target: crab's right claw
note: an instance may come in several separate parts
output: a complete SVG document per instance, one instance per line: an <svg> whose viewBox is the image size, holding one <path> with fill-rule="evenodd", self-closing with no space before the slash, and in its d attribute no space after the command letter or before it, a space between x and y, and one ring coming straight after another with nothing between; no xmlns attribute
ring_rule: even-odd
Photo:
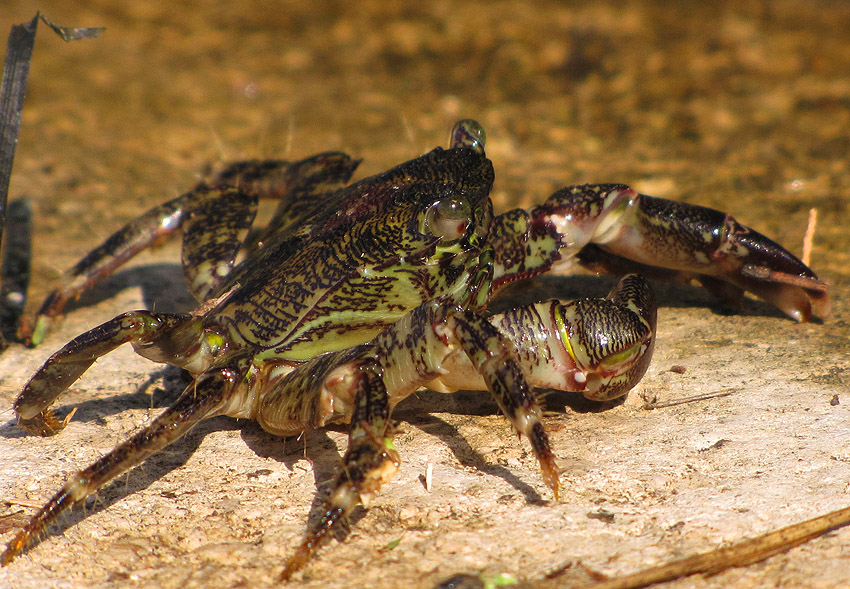
<svg viewBox="0 0 850 589"><path fill-rule="evenodd" d="M712 291L726 299L739 300L744 290L750 292L772 304L797 321L809 321L814 313L823 319L829 312L827 284L819 279L814 272L779 244L752 229L740 224L730 215L705 207L642 195L623 185L593 185L565 189L552 195L542 207L558 233L563 248L583 248L578 257L582 264L599 269L636 272L635 263L648 266L646 274L676 280L696 278Z"/></svg>

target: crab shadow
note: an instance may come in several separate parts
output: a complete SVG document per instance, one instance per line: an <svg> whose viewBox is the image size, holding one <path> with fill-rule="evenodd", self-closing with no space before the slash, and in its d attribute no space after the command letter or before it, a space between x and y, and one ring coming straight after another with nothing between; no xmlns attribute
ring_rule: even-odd
<svg viewBox="0 0 850 589"><path fill-rule="evenodd" d="M583 298L604 298L619 279L611 275L591 275L553 276L544 275L511 285L498 295L489 309L495 313L502 312L509 308L554 298L566 301ZM704 288L686 284L666 282L649 279L659 308L703 308L715 315L750 317L772 317L788 320L787 316L775 307L763 301L745 297L737 304L731 304L719 299Z"/></svg>
<svg viewBox="0 0 850 589"><path fill-rule="evenodd" d="M64 403L52 408L53 415L61 422L73 411L73 422L107 425L107 418L131 410L164 408L170 405L191 381L191 377L184 371L174 366L166 366L154 372L145 380L138 384L133 392L81 400L82 393L67 392L63 395ZM13 419L0 427L0 438L17 438L31 435L15 425L17 420Z"/></svg>
<svg viewBox="0 0 850 589"><path fill-rule="evenodd" d="M246 422L241 429L241 436L247 447L259 457L269 458L293 471L299 461L304 460L310 462L315 490L307 518L306 530L315 531L321 524L321 520L327 512L328 499L332 491L335 477L342 468L342 454L336 441L329 435L330 430L342 433L343 429L334 427L307 431L296 437L282 437L266 432L255 422ZM366 515L366 510L358 506L342 523L340 527L332 532L333 537L342 542L349 534L350 526L360 521Z"/></svg>
<svg viewBox="0 0 850 589"><path fill-rule="evenodd" d="M76 309L97 305L114 297L123 291L132 288L140 288L145 308L163 312L187 312L197 307L198 303L187 289L181 264L163 262L127 268L119 271L105 278L83 293L78 300L68 302L64 312L68 313ZM129 309L116 309L115 314L126 311Z"/></svg>
<svg viewBox="0 0 850 589"><path fill-rule="evenodd" d="M96 305L112 298L128 288L140 288L145 308L152 309L162 312L187 312L197 307L198 303L187 289L180 264L170 263L157 263L128 268L106 278L81 295L79 300L68 302L66 313L75 309ZM569 300L588 297L605 297L617 281L616 277L604 275L542 276L519 282L509 287L495 299L490 308L494 312L499 312L511 307L554 298ZM719 299L703 288L696 286L650 280L659 308L704 308L717 315L736 315L744 317L772 317L788 319L783 313L768 303L750 298L744 298L739 305L733 306ZM128 310L116 309L115 314Z"/></svg>

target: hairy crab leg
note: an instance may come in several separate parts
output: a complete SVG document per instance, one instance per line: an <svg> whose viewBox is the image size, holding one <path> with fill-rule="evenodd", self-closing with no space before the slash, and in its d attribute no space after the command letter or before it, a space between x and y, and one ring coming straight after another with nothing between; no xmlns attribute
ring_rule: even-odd
<svg viewBox="0 0 850 589"><path fill-rule="evenodd" d="M152 423L87 468L72 476L48 502L10 542L0 557L0 565L5 566L47 531L48 527L57 520L61 514L99 489L109 481L138 464L181 437L202 420L222 413L233 397L243 393L249 361L243 358L235 360L228 365L212 368L198 377L195 382L189 385L174 404L157 417Z"/></svg>
<svg viewBox="0 0 850 589"><path fill-rule="evenodd" d="M451 315L446 327L454 332L454 337L475 368L480 373L493 397L502 411L511 422L518 433L525 435L529 440L542 469L544 481L552 491L557 501L559 493L558 471L542 421L542 411L538 405L532 388L516 355L514 344L502 334L482 316L469 313Z"/></svg>
<svg viewBox="0 0 850 589"><path fill-rule="evenodd" d="M348 448L319 525L313 526L286 565L281 579L286 579L303 566L325 538L336 529L359 501L365 506L396 471L401 461L392 443L393 429L389 422L389 408L423 385L446 392L464 388L488 388L517 431L529 438L542 469L545 482L558 497L558 472L532 386L545 386L580 392L593 399L608 399L623 395L643 377L652 353L655 329L655 302L651 291L643 277L632 275L623 278L606 299L586 299L567 304L554 301L527 306L490 318L433 304L422 305L364 346L314 358L275 382L273 366L258 381L274 388L261 393L256 418L267 431L294 433L298 427L317 426L336 420L350 420L352 425ZM309 417L311 423L298 423L296 416ZM524 348L517 350L513 338Z"/></svg>
<svg viewBox="0 0 850 589"><path fill-rule="evenodd" d="M347 451L344 456L342 469L336 477L326 510L317 526L312 529L286 564L280 576L280 581L287 580L295 572L304 566L326 536L335 530L352 510L360 503L366 508L379 490L398 470L400 459L392 441L394 429L390 421L389 397L383 379L383 370L373 358L359 361L350 392L354 398L354 409Z"/></svg>
<svg viewBox="0 0 850 589"><path fill-rule="evenodd" d="M213 290L202 285L204 278L209 277L217 286L232 267L245 233L253 221L257 207L257 199L280 199L281 203L268 231L278 230L289 221L297 204L314 206L315 202L306 197L318 190L327 190L340 187L348 181L360 161L340 153L325 153L297 162L279 160L237 162L228 166L208 182L203 182L189 192L150 210L126 225L93 250L62 276L35 315L22 323L21 336L33 345L39 345L49 328L51 319L61 313L68 301L78 297L98 281L111 274L139 252L165 241L188 223L184 240L184 257L190 289L201 301ZM249 250L258 247L258 235L249 241Z"/></svg>
<svg viewBox="0 0 850 589"><path fill-rule="evenodd" d="M50 327L51 319L61 313L68 301L78 297L96 283L112 273L134 256L145 249L165 240L182 225L185 218L184 207L187 194L155 207L131 222L114 234L84 257L60 278L57 286L50 292L33 318L24 317L21 324L20 336L34 346L40 344Z"/></svg>
<svg viewBox="0 0 850 589"><path fill-rule="evenodd" d="M804 264L777 243L738 222L728 214L704 207L641 195L622 184L569 186L556 192L543 204L526 211L518 209L496 218L492 242L496 251L495 286L500 287L514 280L545 272L568 273L575 262L583 262L599 269L620 269L614 262L617 258L674 271L660 273L662 277L685 279L696 277L717 292L734 297L747 290L777 307L797 321L809 321L813 312L823 317L828 313L827 286ZM585 246L593 246L604 252L594 257L581 255Z"/></svg>
<svg viewBox="0 0 850 589"><path fill-rule="evenodd" d="M188 288L197 301L204 301L219 287L233 269L239 249L254 221L258 206L257 196L233 187L218 188L210 186L200 186L193 191L186 205L187 219L183 226L182 264Z"/></svg>
<svg viewBox="0 0 850 589"><path fill-rule="evenodd" d="M67 389L101 356L128 342L132 342L137 352L144 356L157 361L164 361L199 373L211 363L217 344L216 337L203 331L200 317L189 314L171 315L142 310L122 314L75 338L50 357L26 384L13 406L19 420L19 425L29 432L41 435L56 435L65 425L56 420L49 408L58 396Z"/></svg>

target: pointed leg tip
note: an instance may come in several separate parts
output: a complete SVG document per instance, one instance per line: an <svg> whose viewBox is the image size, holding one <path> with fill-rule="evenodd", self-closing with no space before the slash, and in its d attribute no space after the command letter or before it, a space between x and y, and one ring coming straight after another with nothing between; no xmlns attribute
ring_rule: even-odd
<svg viewBox="0 0 850 589"><path fill-rule="evenodd" d="M4 567L11 563L16 557L20 555L25 544L25 534L22 532L15 537L7 546L0 556L0 568Z"/></svg>
<svg viewBox="0 0 850 589"><path fill-rule="evenodd" d="M45 315L38 315L34 320L26 321L22 321L19 334L22 340L26 343L27 347L34 348L38 346L42 343L50 329L51 323L51 319Z"/></svg>
<svg viewBox="0 0 850 589"><path fill-rule="evenodd" d="M56 418L51 410L47 409L30 419L18 418L18 425L23 429L29 433L45 437L50 437L56 435L64 429L72 416L73 412L61 421Z"/></svg>
<svg viewBox="0 0 850 589"><path fill-rule="evenodd" d="M831 301L827 292L822 292L808 293L811 300L811 304L815 316L822 320L826 320L829 317L831 309Z"/></svg>
<svg viewBox="0 0 850 589"><path fill-rule="evenodd" d="M278 582L285 582L290 580L293 575L304 567L313 552L312 547L312 542L306 541L299 546L295 553L287 561L282 571L278 577Z"/></svg>
<svg viewBox="0 0 850 589"><path fill-rule="evenodd" d="M552 492L556 503L559 499L560 491L559 470L551 454L540 460L543 479L545 484Z"/></svg>
<svg viewBox="0 0 850 589"><path fill-rule="evenodd" d="M283 570L278 577L278 582L284 583L290 580L293 574L297 571L299 567L294 566L291 562L287 562Z"/></svg>
<svg viewBox="0 0 850 589"><path fill-rule="evenodd" d="M558 503L560 496L560 484L558 475L556 470L553 472L548 472L544 469L544 480L546 485L552 492L554 497L554 501Z"/></svg>

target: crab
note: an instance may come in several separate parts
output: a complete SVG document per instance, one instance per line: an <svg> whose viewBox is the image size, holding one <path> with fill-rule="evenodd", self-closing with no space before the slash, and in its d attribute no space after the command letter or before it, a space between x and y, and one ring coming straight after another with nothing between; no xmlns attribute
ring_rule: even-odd
<svg viewBox="0 0 850 589"><path fill-rule="evenodd" d="M180 437L200 421L218 415L255 419L267 432L288 437L333 423L349 424L348 446L317 525L312 525L279 576L284 580L306 564L318 547L340 527L357 504L366 506L399 469L400 455L393 443L392 407L422 386L447 393L461 389L488 390L517 433L526 437L541 468L543 481L558 500L558 469L542 417L539 389L574 390L595 401L621 398L643 377L653 352L657 306L644 274L671 280L695 280L732 300L748 290L800 322L828 312L827 287L808 267L775 242L716 210L641 195L622 184L581 185L560 189L541 205L494 216L489 194L495 176L486 154L484 130L472 119L456 123L447 149L439 148L380 174L346 186L359 162L342 153L324 153L299 161L254 161L235 163L189 192L151 210L114 234L65 274L38 312L31 337L37 344L67 303L141 250L183 230L183 266L188 286L201 305L193 312L172 314L141 310L125 313L79 336L48 358L13 403L21 427L40 435L55 435L65 426L49 408L99 357L128 341L145 358L186 369L193 379L179 398L147 426L87 468L73 475L12 540L0 557L4 566L30 547L63 512ZM568 274L576 264L608 272L635 269L641 273L625 275L605 298L535 303L493 315L486 311L494 294L511 283L544 273ZM260 198L280 201L267 227L252 229Z"/></svg>

